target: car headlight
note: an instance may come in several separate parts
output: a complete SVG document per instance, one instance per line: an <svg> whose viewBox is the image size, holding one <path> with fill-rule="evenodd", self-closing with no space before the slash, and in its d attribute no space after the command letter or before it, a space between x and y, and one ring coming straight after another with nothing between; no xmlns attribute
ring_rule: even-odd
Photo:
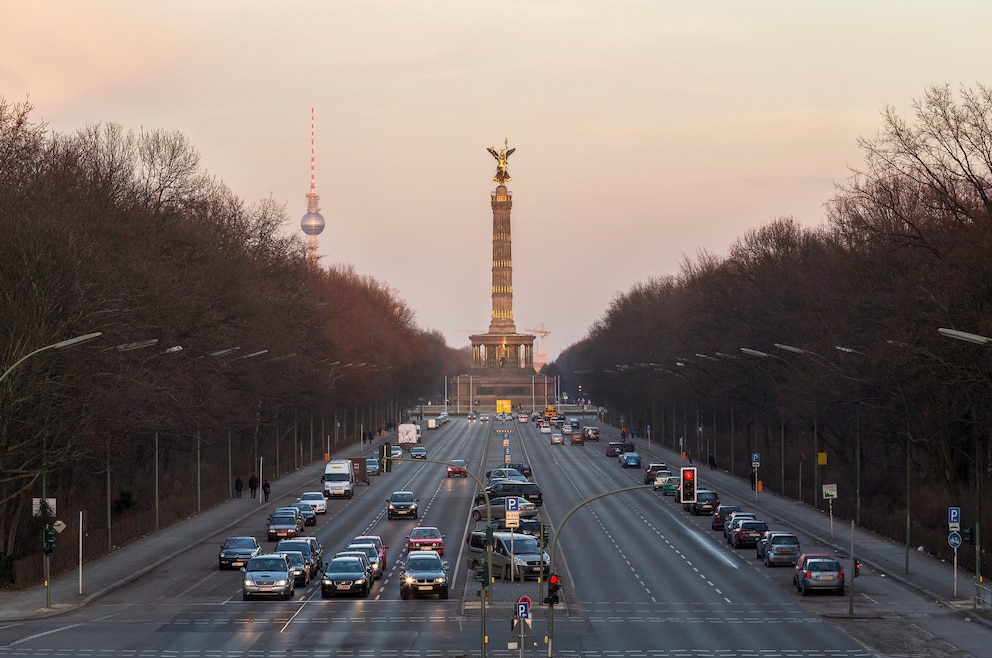
<svg viewBox="0 0 992 658"><path fill-rule="evenodd" d="M286 579L280 579L275 582L276 587L277 586L284 586L288 584L288 580Z"/></svg>
<svg viewBox="0 0 992 658"><path fill-rule="evenodd" d="M517 566L525 566L526 564L526 560L518 556L513 556L513 563Z"/></svg>
<svg viewBox="0 0 992 658"><path fill-rule="evenodd" d="M409 585L415 583L416 581L417 580L413 577L408 575L403 577L405 583Z"/></svg>
<svg viewBox="0 0 992 658"><path fill-rule="evenodd" d="M438 577L435 579L435 583L438 584L444 584L446 581L446 577L442 576L443 577Z"/></svg>
<svg viewBox="0 0 992 658"><path fill-rule="evenodd" d="M388 505L388 509L391 510L395 510L395 506L391 503Z"/></svg>
<svg viewBox="0 0 992 658"><path fill-rule="evenodd" d="M243 582L244 586L248 587L252 587L256 585L255 584L253 580L249 579L245 579Z"/></svg>

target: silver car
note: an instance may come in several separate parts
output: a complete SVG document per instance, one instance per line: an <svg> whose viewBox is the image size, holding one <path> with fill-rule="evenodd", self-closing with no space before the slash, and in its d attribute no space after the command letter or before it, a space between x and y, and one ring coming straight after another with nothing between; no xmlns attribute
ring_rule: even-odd
<svg viewBox="0 0 992 658"><path fill-rule="evenodd" d="M275 597L287 600L291 599L295 592L294 574L287 557L283 554L261 554L251 558L246 566L242 568L243 576L243 600L247 601L257 597Z"/></svg>
<svg viewBox="0 0 992 658"><path fill-rule="evenodd" d="M775 532L763 538L759 544L760 555L766 567L770 567L777 564L794 565L801 551L800 541L794 534L790 533Z"/></svg>
<svg viewBox="0 0 992 658"><path fill-rule="evenodd" d="M821 558L823 559L811 559L806 562L805 569L797 575L799 591L806 597L810 591L819 590L833 591L840 595L844 595L844 573L841 564L835 559Z"/></svg>

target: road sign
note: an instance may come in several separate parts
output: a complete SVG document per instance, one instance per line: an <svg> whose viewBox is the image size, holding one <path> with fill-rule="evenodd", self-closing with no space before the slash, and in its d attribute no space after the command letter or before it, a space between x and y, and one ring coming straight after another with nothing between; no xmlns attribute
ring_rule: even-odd
<svg viewBox="0 0 992 658"><path fill-rule="evenodd" d="M509 446L509 440L508 438L504 438L502 442L502 444L504 448L508 448Z"/></svg>
<svg viewBox="0 0 992 658"><path fill-rule="evenodd" d="M950 532L948 536L948 543L951 548L957 549L962 543L962 539L961 535L957 532Z"/></svg>
<svg viewBox="0 0 992 658"><path fill-rule="evenodd" d="M960 507L948 507L948 519L949 531L956 532L960 530L961 512Z"/></svg>
<svg viewBox="0 0 992 658"><path fill-rule="evenodd" d="M504 453L505 455L509 455L511 454L511 450L509 446L506 446L504 449Z"/></svg>
<svg viewBox="0 0 992 658"><path fill-rule="evenodd" d="M760 467L760 453L752 453L751 458L752 468L756 468Z"/></svg>
<svg viewBox="0 0 992 658"><path fill-rule="evenodd" d="M63 532L67 526L62 520L57 520L51 524L54 530L55 529L57 533Z"/></svg>
<svg viewBox="0 0 992 658"><path fill-rule="evenodd" d="M520 597L517 602L517 617L521 619L528 619L530 615L531 599L525 595Z"/></svg>
<svg viewBox="0 0 992 658"><path fill-rule="evenodd" d="M507 497L504 499L505 509L506 512L515 512L519 513L519 498L515 497Z"/></svg>
<svg viewBox="0 0 992 658"><path fill-rule="evenodd" d="M837 484L823 484L822 487L822 491L823 499L837 499Z"/></svg>
<svg viewBox="0 0 992 658"><path fill-rule="evenodd" d="M505 524L507 528L514 529L519 528L520 524L519 516L519 512L508 512L505 520Z"/></svg>

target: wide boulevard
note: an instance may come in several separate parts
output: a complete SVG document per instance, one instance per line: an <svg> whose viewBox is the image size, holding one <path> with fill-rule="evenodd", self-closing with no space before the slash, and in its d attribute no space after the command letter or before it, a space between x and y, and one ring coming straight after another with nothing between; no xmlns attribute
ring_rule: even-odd
<svg viewBox="0 0 992 658"><path fill-rule="evenodd" d="M294 492L282 491L240 525L190 540L188 550L127 585L78 610L47 618L0 625L0 655L225 657L230 656L519 656L803 656L872 656L884 654L855 639L851 624L836 621L848 611L848 598L825 594L801 598L792 585L792 568L767 569L755 559L754 549L732 549L710 525L710 516L691 517L672 499L649 487L608 495L581 507L563 524L570 510L597 495L643 484L644 470L623 468L604 454L607 442L556 446L530 422L471 422L457 417L439 429L422 431L430 462L401 458L391 471L358 486L354 499L328 501L328 510L308 532L320 538L327 557L344 548L355 535L378 534L390 546L385 573L368 599L321 599L318 578L289 601L242 601L240 572L217 570L218 547L228 535L254 535L265 545L266 515L274 504L295 500L302 490L320 490L318 479ZM513 461L528 461L545 498L539 513L557 540L555 570L562 576L562 601L549 621L548 606L540 605L546 582L494 583L492 600L483 607L473 574L467 567L467 533L482 525L470 517L478 486L474 478L448 478L442 460L463 459L476 476L503 463L508 449ZM452 587L449 600L400 598L398 574L406 555L405 539L416 525L438 526L443 531ZM419 520L387 520L385 500L393 490L411 490L419 499ZM529 625L510 630L517 601L524 594L534 602ZM892 592L884 579L862 577L878 600L907 598ZM703 486L709 469L699 469Z"/></svg>

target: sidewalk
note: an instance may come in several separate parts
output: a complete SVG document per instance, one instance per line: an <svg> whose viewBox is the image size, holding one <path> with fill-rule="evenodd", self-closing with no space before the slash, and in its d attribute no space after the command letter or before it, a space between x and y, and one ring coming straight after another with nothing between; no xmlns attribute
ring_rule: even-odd
<svg viewBox="0 0 992 658"><path fill-rule="evenodd" d="M52 578L50 595L51 607L46 607L48 595L43 584L5 596L0 592L0 621L14 621L52 616L83 606L139 578L189 548L192 537L208 537L240 523L261 508L271 509L287 502L287 495L305 488L317 489L325 464L321 461L298 470L272 482L274 492L268 503L246 497L230 499L198 514L136 541L102 558L83 565L81 595L79 574L77 570ZM372 446L362 445L359 454L367 456L372 452ZM355 445L345 451L350 455L355 455Z"/></svg>

